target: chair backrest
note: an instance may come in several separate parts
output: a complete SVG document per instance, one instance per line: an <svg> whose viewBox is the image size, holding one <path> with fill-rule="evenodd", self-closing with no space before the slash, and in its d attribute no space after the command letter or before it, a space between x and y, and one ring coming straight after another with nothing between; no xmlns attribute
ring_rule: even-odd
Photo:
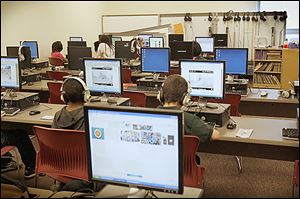
<svg viewBox="0 0 300 199"><path fill-rule="evenodd" d="M75 130L57 129L49 128L38 126L32 126L37 139L39 145L39 149L36 156L36 174L45 173L48 175L60 176L68 178L77 179L88 181L88 165L87 158L86 137L86 133L83 131Z"/></svg>
<svg viewBox="0 0 300 199"><path fill-rule="evenodd" d="M204 178L204 173L205 169L196 163L196 158L195 160L197 150L200 143L200 141L199 137L191 135L184 135L184 158L183 162L184 166L184 186L194 187L199 188L203 188Z"/></svg>
<svg viewBox="0 0 300 199"><path fill-rule="evenodd" d="M131 76L131 69L125 68L123 68L122 71L122 79L123 83L132 83Z"/></svg>
<svg viewBox="0 0 300 199"><path fill-rule="evenodd" d="M210 99L207 101L212 102L214 102L227 104L231 104L231 116L241 116L240 112L239 111L239 107L240 103L241 95L237 94L225 94L224 99L215 99L217 100L213 99L214 100Z"/></svg>
<svg viewBox="0 0 300 199"><path fill-rule="evenodd" d="M49 57L49 61L50 65L55 66L63 66L64 61L58 58L53 57Z"/></svg>
<svg viewBox="0 0 300 199"><path fill-rule="evenodd" d="M55 104L65 104L61 99L61 90L62 82L47 82L47 84L49 91L49 96L48 103Z"/></svg>
<svg viewBox="0 0 300 199"><path fill-rule="evenodd" d="M176 74L180 74L179 68L170 68L170 70L168 76L171 75Z"/></svg>
<svg viewBox="0 0 300 199"><path fill-rule="evenodd" d="M46 76L51 79L55 80L62 81L64 76L66 76L70 75L70 73L61 71L46 71Z"/></svg>
<svg viewBox="0 0 300 199"><path fill-rule="evenodd" d="M130 98L131 104L132 106L145 107L146 107L147 97L144 93L140 92L130 91L123 91L123 93L122 97L129 98Z"/></svg>

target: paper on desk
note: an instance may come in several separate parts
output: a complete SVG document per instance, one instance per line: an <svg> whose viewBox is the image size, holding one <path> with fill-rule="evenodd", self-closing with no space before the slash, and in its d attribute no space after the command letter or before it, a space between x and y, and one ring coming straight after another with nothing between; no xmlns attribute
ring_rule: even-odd
<svg viewBox="0 0 300 199"><path fill-rule="evenodd" d="M40 118L43 120L53 120L54 118L55 117L51 115L47 115Z"/></svg>
<svg viewBox="0 0 300 199"><path fill-rule="evenodd" d="M243 128L239 129L240 130L236 133L236 137L245 138L249 138L251 135L253 131L253 129L241 129Z"/></svg>

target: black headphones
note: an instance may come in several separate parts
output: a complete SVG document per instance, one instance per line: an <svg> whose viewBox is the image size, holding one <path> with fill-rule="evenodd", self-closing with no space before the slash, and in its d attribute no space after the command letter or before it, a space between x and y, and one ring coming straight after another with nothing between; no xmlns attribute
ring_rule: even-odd
<svg viewBox="0 0 300 199"><path fill-rule="evenodd" d="M258 14L260 14L260 20L264 21L265 22L266 21L265 14L266 16L266 12L264 10L263 12Z"/></svg>
<svg viewBox="0 0 300 199"><path fill-rule="evenodd" d="M287 18L287 13L288 12L284 11L284 15L282 17L281 15L279 19L281 20L279 21L285 21Z"/></svg>
<svg viewBox="0 0 300 199"><path fill-rule="evenodd" d="M273 17L275 21L278 19L277 12L275 10L274 15L274 17Z"/></svg>
<svg viewBox="0 0 300 199"><path fill-rule="evenodd" d="M258 21L258 17L256 15L258 14L254 14L251 19L253 21L257 22Z"/></svg>
<svg viewBox="0 0 300 199"><path fill-rule="evenodd" d="M189 12L188 14L187 12L184 18L184 21L187 22L188 21L192 21L192 17L191 19Z"/></svg>
<svg viewBox="0 0 300 199"><path fill-rule="evenodd" d="M241 16L240 18L239 13L236 13L238 14L234 17L234 21L241 21Z"/></svg>
<svg viewBox="0 0 300 199"><path fill-rule="evenodd" d="M211 18L212 13L210 12L208 17L208 21L212 21L212 16Z"/></svg>

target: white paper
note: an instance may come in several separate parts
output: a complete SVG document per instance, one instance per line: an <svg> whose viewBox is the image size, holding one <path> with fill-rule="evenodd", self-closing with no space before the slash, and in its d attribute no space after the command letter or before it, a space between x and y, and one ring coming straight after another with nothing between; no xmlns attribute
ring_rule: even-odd
<svg viewBox="0 0 300 199"><path fill-rule="evenodd" d="M53 120L54 118L55 117L51 115L47 115L40 118L43 120Z"/></svg>
<svg viewBox="0 0 300 199"><path fill-rule="evenodd" d="M251 135L253 131L253 129L241 129L243 128L239 129L240 130L236 133L236 137L245 138L249 138Z"/></svg>

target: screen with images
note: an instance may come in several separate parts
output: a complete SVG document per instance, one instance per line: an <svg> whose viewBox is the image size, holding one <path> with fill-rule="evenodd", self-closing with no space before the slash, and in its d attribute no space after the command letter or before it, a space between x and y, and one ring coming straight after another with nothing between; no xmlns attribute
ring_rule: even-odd
<svg viewBox="0 0 300 199"><path fill-rule="evenodd" d="M150 42L149 38L153 36L152 34L138 34L138 37L143 39L144 43L144 47L149 47L150 46Z"/></svg>
<svg viewBox="0 0 300 199"><path fill-rule="evenodd" d="M212 37L196 37L196 43L197 41L200 45L202 50L202 52L207 53L213 53L214 51L214 38Z"/></svg>
<svg viewBox="0 0 300 199"><path fill-rule="evenodd" d="M34 59L39 58L38 45L37 41L25 41L21 42L21 45L29 47L31 52L31 59Z"/></svg>
<svg viewBox="0 0 300 199"><path fill-rule="evenodd" d="M149 43L150 47L149 45L150 48L155 47L159 47L163 48L164 46L164 38L162 37L151 37L149 38L150 44Z"/></svg>
<svg viewBox="0 0 300 199"><path fill-rule="evenodd" d="M20 88L20 71L18 57L1 57L1 87L8 88L12 88L16 89Z"/></svg>
<svg viewBox="0 0 300 199"><path fill-rule="evenodd" d="M122 94L122 83L121 72L122 68L121 64L121 60L117 59L84 59L85 81L87 86L91 92L100 93L107 93Z"/></svg>

